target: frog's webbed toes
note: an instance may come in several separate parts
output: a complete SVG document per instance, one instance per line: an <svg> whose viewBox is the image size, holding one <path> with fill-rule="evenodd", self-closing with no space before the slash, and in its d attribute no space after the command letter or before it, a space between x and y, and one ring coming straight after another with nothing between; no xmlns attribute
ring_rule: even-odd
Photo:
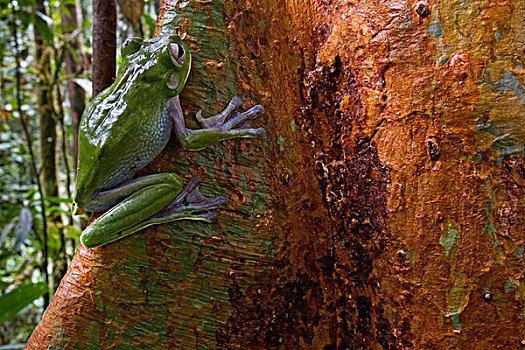
<svg viewBox="0 0 525 350"><path fill-rule="evenodd" d="M207 198L203 196L197 187L186 196L186 205L182 206L179 210L180 210L188 215L187 219L197 220L210 222L215 219L217 215L216 210L225 207L229 201L226 197Z"/></svg>
<svg viewBox="0 0 525 350"><path fill-rule="evenodd" d="M177 196L165 209L169 209L182 204L186 199L189 194L196 190L198 191L198 185L202 182L202 178L201 177L197 175L197 176L193 177L189 182L181 191Z"/></svg>
<svg viewBox="0 0 525 350"><path fill-rule="evenodd" d="M188 183L173 201L158 213L154 215L153 219L165 218L199 220L201 221L212 222L217 215L215 211L226 206L228 202L228 199L224 197L208 198L202 195L199 190L198 186L202 180L199 176L196 176Z"/></svg>
<svg viewBox="0 0 525 350"><path fill-rule="evenodd" d="M220 113L216 115L206 118L202 118L202 111L197 112L196 117L203 127L209 129L217 129L221 128L227 118L228 119L236 109L242 105L242 101L239 97L235 96L229 103L225 109Z"/></svg>
<svg viewBox="0 0 525 350"><path fill-rule="evenodd" d="M188 204L188 206L193 206L207 209L212 210L222 208L228 204L229 200L225 197L207 198L203 196L197 187L186 196L186 201Z"/></svg>
<svg viewBox="0 0 525 350"><path fill-rule="evenodd" d="M228 131L235 129L247 129L251 128L250 121L256 119L264 114L264 109L261 105L257 105L244 112L234 114L223 124L222 129Z"/></svg>
<svg viewBox="0 0 525 350"><path fill-rule="evenodd" d="M235 110L242 105L242 99L236 96L231 99L231 100L226 108L220 113L214 116L207 118L203 118L201 111L198 112L196 117L203 126L208 129L215 129L222 133L229 134L234 137L258 136L265 133L263 128L253 129L250 124L250 121L256 119L265 113L264 108L260 105L255 106L246 111L240 112L235 112ZM243 130L241 132L235 132Z"/></svg>

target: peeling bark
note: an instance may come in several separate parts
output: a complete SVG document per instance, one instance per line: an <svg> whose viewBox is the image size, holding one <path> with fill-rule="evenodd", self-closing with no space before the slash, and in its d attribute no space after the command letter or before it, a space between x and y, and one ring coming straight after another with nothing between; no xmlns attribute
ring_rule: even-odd
<svg viewBox="0 0 525 350"><path fill-rule="evenodd" d="M193 114L203 107L205 115L221 109L235 93L244 98L246 108L260 102L267 113L259 123L269 131L266 141L229 141L199 153L186 154L173 142L144 172L175 171L188 179L195 173L204 173L206 195L229 195L231 202L214 225L180 223L153 227L114 244L92 250L81 247L43 319L29 341L29 348L41 346L104 348L113 347L251 349L472 349L515 349L524 345L524 197L524 53L523 1L473 2L352 1L341 3L326 1L202 1L178 4L180 26L176 29L193 50L194 67L181 99L191 125L196 126Z"/></svg>

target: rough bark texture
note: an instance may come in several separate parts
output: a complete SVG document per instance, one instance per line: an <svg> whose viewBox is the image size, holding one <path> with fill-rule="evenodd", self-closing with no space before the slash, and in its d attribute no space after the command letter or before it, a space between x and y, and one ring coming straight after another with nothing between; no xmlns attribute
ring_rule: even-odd
<svg viewBox="0 0 525 350"><path fill-rule="evenodd" d="M180 223L155 227L111 245L90 250L80 246L69 271L27 347L86 348L263 349L514 349L525 345L524 218L524 95L525 3L521 0L464 2L449 0L434 2L390 1L200 1L181 2L178 30L193 49L194 69L181 99L193 127L193 114L203 106L206 115L223 107L234 93L244 98L246 108L260 102L268 111L258 124L267 127L266 141L229 141L200 153L186 154L173 142L146 172L175 171L189 179L195 173L205 173L205 194L230 196L230 207L221 213L215 225Z"/></svg>
<svg viewBox="0 0 525 350"><path fill-rule="evenodd" d="M117 19L116 10L116 0L92 0L93 12L93 48L92 71L93 96L95 96L107 87L114 81L116 69L116 23Z"/></svg>

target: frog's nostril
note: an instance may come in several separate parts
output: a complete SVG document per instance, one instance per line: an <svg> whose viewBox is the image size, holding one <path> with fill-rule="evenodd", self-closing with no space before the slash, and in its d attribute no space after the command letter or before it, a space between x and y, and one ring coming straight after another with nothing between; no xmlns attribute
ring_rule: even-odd
<svg viewBox="0 0 525 350"><path fill-rule="evenodd" d="M169 79L166 85L171 89L176 89L178 87L179 81L176 75L174 74L172 74Z"/></svg>

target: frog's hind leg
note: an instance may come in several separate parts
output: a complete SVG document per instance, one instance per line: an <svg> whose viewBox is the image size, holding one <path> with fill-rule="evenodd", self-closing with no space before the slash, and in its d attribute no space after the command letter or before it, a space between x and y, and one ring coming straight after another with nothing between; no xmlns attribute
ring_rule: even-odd
<svg viewBox="0 0 525 350"><path fill-rule="evenodd" d="M191 220L202 221L210 223L216 218L216 210L222 208L228 203L228 199L224 197L219 197L210 199L203 196L198 189L198 185L202 180L197 176L191 180L173 201L159 212L140 223L122 232L122 235L127 235L137 231L150 225L164 223L181 220Z"/></svg>
<svg viewBox="0 0 525 350"><path fill-rule="evenodd" d="M139 178L135 181L131 181L113 190L99 193L94 201L100 205L109 203L117 199L122 198L123 199L102 215L96 219L93 223L84 230L80 238L83 245L87 247L93 247L103 245L119 239L136 231L129 231L128 229L156 214L170 204L177 196L181 192L183 185L181 178L175 174L165 173Z"/></svg>

